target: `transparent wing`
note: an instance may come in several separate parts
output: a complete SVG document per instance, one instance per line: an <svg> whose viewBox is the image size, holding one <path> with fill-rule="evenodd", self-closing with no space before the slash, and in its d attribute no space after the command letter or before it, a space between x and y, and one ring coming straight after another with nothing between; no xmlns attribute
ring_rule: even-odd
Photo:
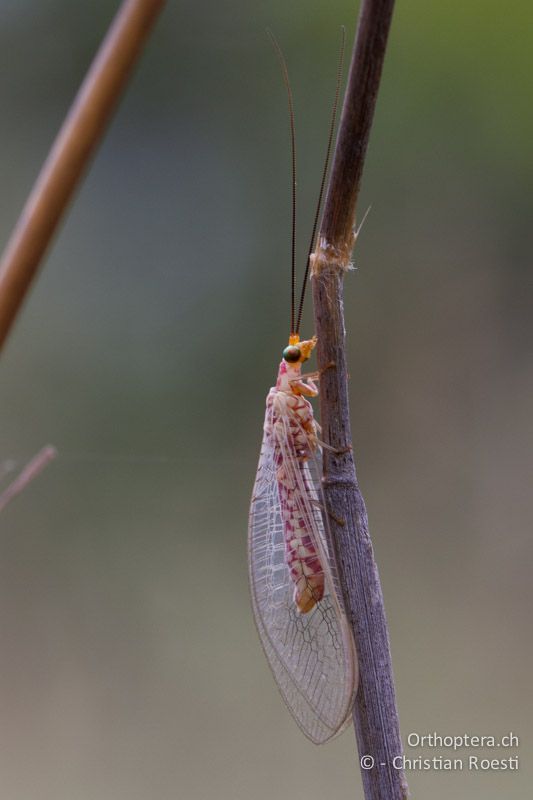
<svg viewBox="0 0 533 800"><path fill-rule="evenodd" d="M288 419L278 418L276 433L272 432L272 411L268 407L265 431L251 504L248 541L251 595L255 620L264 650L284 700L302 731L315 743L324 743L340 732L350 720L350 714L357 685L357 661L351 632L340 595L336 568L318 503L323 501L320 486L321 467L313 458L303 464L298 462L288 435ZM276 477L276 451L278 446L294 481L300 486L299 501L305 507L298 510L311 522L311 534L325 574L325 595L309 613L299 615L293 598L294 588L285 559L284 533Z"/></svg>

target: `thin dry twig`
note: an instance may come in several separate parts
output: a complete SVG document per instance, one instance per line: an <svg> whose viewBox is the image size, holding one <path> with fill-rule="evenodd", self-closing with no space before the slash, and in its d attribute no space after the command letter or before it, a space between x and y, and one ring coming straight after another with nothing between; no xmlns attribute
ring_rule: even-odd
<svg viewBox="0 0 533 800"><path fill-rule="evenodd" d="M25 205L0 262L0 349L14 321L55 230L89 159L102 135L127 79L157 16L164 4L164 0L125 0L116 15L56 139Z"/></svg>
<svg viewBox="0 0 533 800"><path fill-rule="evenodd" d="M333 362L337 367L323 372L321 383L321 422L324 438L337 452L325 451L324 456L324 491L336 548L343 591L354 632L360 665L360 682L353 714L359 757L368 756L374 761L360 761L365 800L406 800L408 789L404 774L394 759L402 756L402 750L388 635L382 592L368 529L368 522L364 501L358 486L351 442L342 291L344 274L349 265L354 241L355 209L382 68L393 9L394 0L363 0L323 217L312 264L313 294L319 366Z"/></svg>
<svg viewBox="0 0 533 800"><path fill-rule="evenodd" d="M4 509L8 503L24 490L37 476L57 455L56 449L52 445L47 445L41 451L36 454L15 479L0 495L0 514Z"/></svg>

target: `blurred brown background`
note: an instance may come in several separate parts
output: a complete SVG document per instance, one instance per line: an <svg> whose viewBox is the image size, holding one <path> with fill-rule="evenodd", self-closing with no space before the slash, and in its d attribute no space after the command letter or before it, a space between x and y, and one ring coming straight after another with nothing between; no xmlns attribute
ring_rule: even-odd
<svg viewBox="0 0 533 800"><path fill-rule="evenodd" d="M0 795L7 800L253 800L362 797L352 732L322 749L307 743L283 707L259 646L249 609L245 546L248 505L259 449L264 403L288 332L289 160L286 103L279 68L264 31L270 25L286 52L296 101L302 250L306 245L325 144L341 23L352 40L357 6L350 2L211 3L169 3L5 350L1 365L0 461L22 463L49 441L62 455L2 516L0 547ZM529 299L533 175L533 8L526 1L429 4L416 0L397 7L359 207L373 206L355 251L356 270L345 283L355 451L386 598L403 734L518 734L521 747L489 756L520 755L519 773L417 772L408 775L413 797L522 800L531 783L531 517L531 307ZM86 4L55 0L1 0L0 5L0 235L3 243L117 4L103 0ZM451 751L407 748L408 756L454 755ZM303 333L313 332L309 306Z"/></svg>

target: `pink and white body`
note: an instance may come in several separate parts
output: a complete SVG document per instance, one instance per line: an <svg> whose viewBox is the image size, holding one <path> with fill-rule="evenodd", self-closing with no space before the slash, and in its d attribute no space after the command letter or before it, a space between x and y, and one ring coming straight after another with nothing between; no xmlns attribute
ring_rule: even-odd
<svg viewBox="0 0 533 800"><path fill-rule="evenodd" d="M312 407L307 397L317 397L318 390L312 379L301 375L301 366L309 358L317 339L300 342L298 337L292 335L279 369L276 385L270 391L267 398L263 440L251 505L248 544L251 594L255 620L266 655L286 704L304 733L314 742L322 743L339 733L349 721L357 684L357 660L351 631L342 602L332 544L323 514L323 499L321 487L320 446Z"/></svg>

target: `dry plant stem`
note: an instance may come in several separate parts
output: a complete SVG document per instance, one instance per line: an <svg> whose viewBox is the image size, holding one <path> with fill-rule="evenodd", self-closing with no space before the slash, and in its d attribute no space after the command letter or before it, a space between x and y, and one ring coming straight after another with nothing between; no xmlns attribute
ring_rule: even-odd
<svg viewBox="0 0 533 800"><path fill-rule="evenodd" d="M8 503L24 490L28 485L56 456L57 452L53 446L47 445L39 452L33 458L23 469L17 477L0 495L0 511L1 513Z"/></svg>
<svg viewBox="0 0 533 800"><path fill-rule="evenodd" d="M126 81L157 15L164 4L164 0L125 0L111 26L69 112L29 197L4 252L0 265L0 349L5 340L58 223L92 153L101 137Z"/></svg>
<svg viewBox="0 0 533 800"><path fill-rule="evenodd" d="M363 0L354 50L317 250L313 259L313 294L319 366L334 362L337 368L324 371L321 377L321 422L324 439L339 452L324 452L324 490L327 509L334 537L342 586L355 637L360 667L360 682L353 713L359 756L372 756L375 765L370 769L361 769L365 800L404 800L409 793L403 772L394 768L393 759L402 753L388 634L382 592L368 529L367 513L357 481L351 443L343 307L343 275L348 266L354 241L355 207L379 83L393 7L393 0Z"/></svg>

